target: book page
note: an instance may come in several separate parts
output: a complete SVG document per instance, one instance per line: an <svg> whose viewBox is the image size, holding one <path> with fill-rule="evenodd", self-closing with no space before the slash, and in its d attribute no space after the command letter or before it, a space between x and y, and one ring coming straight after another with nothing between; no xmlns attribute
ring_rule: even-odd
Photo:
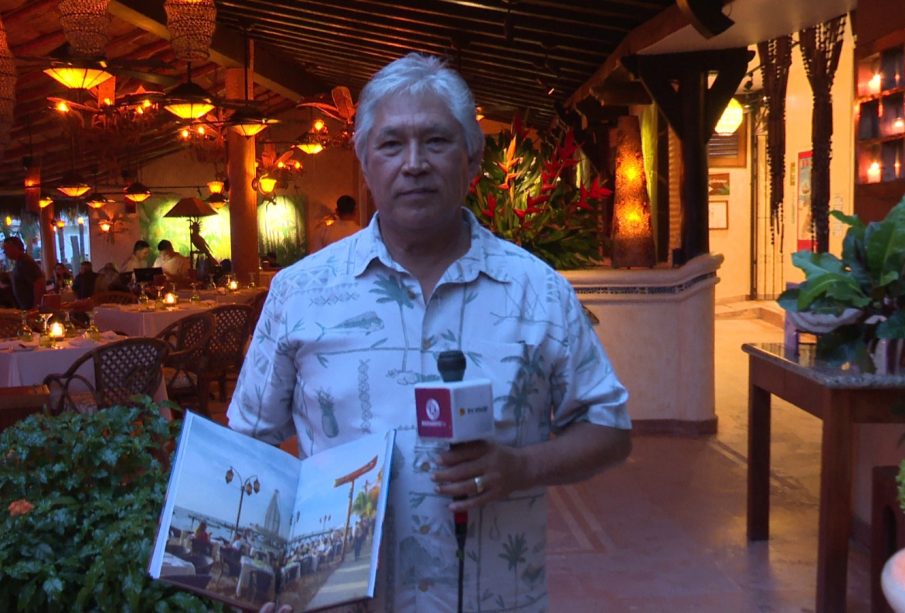
<svg viewBox="0 0 905 613"><path fill-rule="evenodd" d="M280 449L232 430L189 412L186 416L173 465L164 508L149 570L151 576L235 606L255 609L276 597L299 477L299 460Z"/></svg>
<svg viewBox="0 0 905 613"><path fill-rule="evenodd" d="M294 611L308 611L373 597L375 585L383 521L385 515L395 430L382 435L371 435L321 452L302 461L294 514L291 524L286 563L282 569L280 604L290 604Z"/></svg>

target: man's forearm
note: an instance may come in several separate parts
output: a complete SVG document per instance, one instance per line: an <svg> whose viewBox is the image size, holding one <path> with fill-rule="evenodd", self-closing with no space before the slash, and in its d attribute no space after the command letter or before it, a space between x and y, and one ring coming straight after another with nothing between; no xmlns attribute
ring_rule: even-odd
<svg viewBox="0 0 905 613"><path fill-rule="evenodd" d="M576 422L548 441L521 448L526 483L530 486L550 486L572 483L586 479L610 466L623 461L631 451L630 431L584 422Z"/></svg>

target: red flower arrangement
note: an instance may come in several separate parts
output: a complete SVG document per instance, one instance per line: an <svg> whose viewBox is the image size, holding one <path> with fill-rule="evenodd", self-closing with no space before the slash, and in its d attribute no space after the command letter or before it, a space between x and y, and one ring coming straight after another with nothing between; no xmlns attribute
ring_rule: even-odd
<svg viewBox="0 0 905 613"><path fill-rule="evenodd" d="M525 248L557 269L583 268L599 264L603 201L613 193L601 184L599 175L582 180L579 148L572 130L564 132L558 142L535 144L522 128L517 116L511 130L487 141L481 173L472 182L467 200L468 205L482 223L495 234Z"/></svg>

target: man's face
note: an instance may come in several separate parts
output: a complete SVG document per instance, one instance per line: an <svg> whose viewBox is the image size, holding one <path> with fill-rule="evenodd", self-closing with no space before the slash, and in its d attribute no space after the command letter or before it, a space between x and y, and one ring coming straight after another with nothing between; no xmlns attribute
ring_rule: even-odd
<svg viewBox="0 0 905 613"><path fill-rule="evenodd" d="M135 252L136 256L140 259L145 260L147 259L150 252L150 248L148 247L144 247Z"/></svg>
<svg viewBox="0 0 905 613"><path fill-rule="evenodd" d="M375 119L368 142L364 173L380 215L381 229L410 234L449 228L461 218L459 213L471 178L477 171L479 160L469 160L461 127L441 99L432 92L420 95L400 94L383 100L376 108Z"/></svg>
<svg viewBox="0 0 905 613"><path fill-rule="evenodd" d="M91 264L83 263L80 266L80 272L83 273L87 273L91 272L92 268L91 269Z"/></svg>

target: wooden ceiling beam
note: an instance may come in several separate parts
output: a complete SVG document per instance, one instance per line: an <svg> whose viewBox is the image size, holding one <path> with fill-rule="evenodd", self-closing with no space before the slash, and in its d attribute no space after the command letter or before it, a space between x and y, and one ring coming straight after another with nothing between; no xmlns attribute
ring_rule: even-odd
<svg viewBox="0 0 905 613"><path fill-rule="evenodd" d="M255 82L292 100L296 100L302 97L329 90L329 86L321 81L317 76L309 74L299 65L288 60L283 53L267 44L256 41L254 75ZM111 14L130 23L139 28L152 33L164 39L169 39L169 34L166 28L166 18L161 2L148 0L112 0L109 9ZM224 67L243 67L244 61L245 39L241 33L217 28L211 46L211 60Z"/></svg>

